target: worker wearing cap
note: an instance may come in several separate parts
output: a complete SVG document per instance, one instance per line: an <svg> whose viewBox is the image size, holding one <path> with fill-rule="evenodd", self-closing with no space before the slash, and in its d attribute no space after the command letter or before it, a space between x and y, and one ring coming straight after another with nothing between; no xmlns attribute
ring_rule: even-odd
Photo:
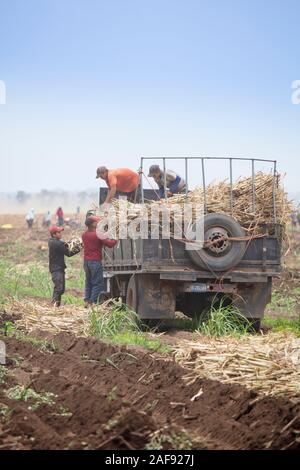
<svg viewBox="0 0 300 470"><path fill-rule="evenodd" d="M138 197L138 190L140 182L139 174L138 173L127 168L121 168L110 170L104 166L100 166L97 170L96 178L100 178L105 181L109 189L106 199L104 204L110 203L114 197L121 195L126 195L128 200L132 202L136 202Z"/></svg>
<svg viewBox="0 0 300 470"><path fill-rule="evenodd" d="M117 244L117 241L109 239L103 234L100 239L98 234L96 232L97 225L101 218L94 216L89 216L86 221L87 230L83 233L82 238L84 249L84 260L85 282L85 308L92 304L97 304L101 299L101 294L103 294L104 288L102 261L102 249L104 245L111 248Z"/></svg>
<svg viewBox="0 0 300 470"><path fill-rule="evenodd" d="M159 188L159 194L160 198L165 197L165 184L166 182L167 196L170 197L175 194L180 193L184 191L186 187L186 183L184 179L171 170L166 170L165 172L160 169L159 165L152 165L149 169L148 177L153 177Z"/></svg>
<svg viewBox="0 0 300 470"><path fill-rule="evenodd" d="M51 226L49 229L51 237L48 242L49 250L49 268L54 286L52 301L54 306L59 307L61 303L61 297L65 291L65 271L66 267L64 257L67 256L72 256L66 244L61 240L62 236L63 227L55 226Z"/></svg>

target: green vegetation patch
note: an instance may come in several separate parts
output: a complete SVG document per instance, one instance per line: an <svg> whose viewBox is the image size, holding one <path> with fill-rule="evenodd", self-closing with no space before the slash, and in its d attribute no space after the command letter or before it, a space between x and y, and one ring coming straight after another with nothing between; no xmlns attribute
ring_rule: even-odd
<svg viewBox="0 0 300 470"><path fill-rule="evenodd" d="M0 365L0 386L3 382L4 383L5 378L7 374L7 371L5 367L6 366Z"/></svg>
<svg viewBox="0 0 300 470"><path fill-rule="evenodd" d="M47 267L40 262L27 262L23 264L14 264L12 260L3 257L0 260L0 277L1 281L0 288L0 305L4 305L11 298L19 300L25 297L35 297L50 298L52 294L53 286L50 274ZM83 290L84 282L84 273L82 267L78 268L72 265L66 270L67 287L71 289L78 289ZM82 305L83 301L71 294L66 293L63 300L69 303Z"/></svg>
<svg viewBox="0 0 300 470"><path fill-rule="evenodd" d="M166 353L172 350L168 347L163 345L159 339L151 339L145 330L145 328L142 324L140 319L136 313L132 311L125 305L116 305L115 310L101 311L101 306L92 310L89 317L90 323L90 334L99 338L106 339L114 343L137 345L148 349Z"/></svg>
<svg viewBox="0 0 300 470"><path fill-rule="evenodd" d="M168 448L179 450L190 450L193 448L193 444L192 440L185 431L175 432L171 431L167 429L160 430L153 433L149 442L145 447L145 450L157 450L170 449Z"/></svg>
<svg viewBox="0 0 300 470"><path fill-rule="evenodd" d="M57 396L50 392L38 393L32 389L32 388L20 385L11 388L5 391L6 395L9 399L19 401L24 401L26 402L30 400L34 404L27 408L34 411L42 405L45 404L51 406L55 404L55 399Z"/></svg>
<svg viewBox="0 0 300 470"><path fill-rule="evenodd" d="M267 315L266 315L263 320L263 325L272 328L273 331L276 331L291 332L297 336L300 337L300 315L296 318L291 318L293 319L282 317L274 318Z"/></svg>
<svg viewBox="0 0 300 470"><path fill-rule="evenodd" d="M20 299L27 296L32 297L50 297L52 290L52 283L47 269L37 263L31 263L15 265L4 259L0 261L0 276L1 280L0 291L0 304L4 304L7 300L7 298L11 298Z"/></svg>
<svg viewBox="0 0 300 470"><path fill-rule="evenodd" d="M172 352L172 348L168 345L164 345L159 339L152 339L148 337L147 333L139 332L123 332L116 335L110 340L115 343L133 345L140 346L144 348L148 349L162 353L168 353Z"/></svg>
<svg viewBox="0 0 300 470"><path fill-rule="evenodd" d="M8 421L12 410L6 405L2 403L0 403L0 422L4 423Z"/></svg>
<svg viewBox="0 0 300 470"><path fill-rule="evenodd" d="M231 305L227 306L221 301L219 305L213 304L205 319L199 323L198 330L201 334L211 336L229 336L227 335L239 336L247 334L251 331L251 324L240 312L237 308Z"/></svg>
<svg viewBox="0 0 300 470"><path fill-rule="evenodd" d="M292 317L294 317L300 314L300 287L294 287L293 289L287 288L283 290L274 290L272 294L272 300L267 310L269 310L281 313L285 313Z"/></svg>
<svg viewBox="0 0 300 470"><path fill-rule="evenodd" d="M51 352L55 352L57 348L53 340L49 341L41 339L25 334L21 331L16 328L14 323L9 321L4 323L4 324L0 329L0 334L9 337L13 337L20 341L30 344L34 347L38 349L39 351L48 353Z"/></svg>

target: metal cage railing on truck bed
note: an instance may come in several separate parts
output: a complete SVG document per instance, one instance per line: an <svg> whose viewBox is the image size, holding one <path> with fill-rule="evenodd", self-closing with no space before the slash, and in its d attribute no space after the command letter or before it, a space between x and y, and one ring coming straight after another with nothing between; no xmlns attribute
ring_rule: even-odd
<svg viewBox="0 0 300 470"><path fill-rule="evenodd" d="M191 161L200 160L201 164L202 182L204 201L204 213L206 213L206 189L205 166L205 160L228 160L229 170L229 179L231 191L230 192L230 205L231 213L233 210L233 162L238 161L246 161L251 162L252 180L252 206L253 212L255 215L256 206L255 183L255 163L257 162L272 163L273 183L272 196L274 223L277 224L276 208L276 194L277 172L277 161L273 160L256 158L223 157L196 156L194 157L177 156L171 157L153 156L151 157L141 157L141 163L140 167L141 175L141 193L142 203L144 203L143 178L144 174L144 160L159 160L163 162L164 180L164 190L165 198L167 198L166 175L166 160L181 160L185 162L185 179L186 185L185 190L187 198L189 189L188 184L189 179L188 176L188 162Z"/></svg>

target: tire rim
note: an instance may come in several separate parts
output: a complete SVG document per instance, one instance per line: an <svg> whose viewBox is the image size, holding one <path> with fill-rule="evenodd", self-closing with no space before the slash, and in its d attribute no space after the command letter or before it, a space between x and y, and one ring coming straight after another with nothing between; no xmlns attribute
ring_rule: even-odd
<svg viewBox="0 0 300 470"><path fill-rule="evenodd" d="M224 238L227 238L231 235L224 228L220 227L213 227L208 229L205 233L205 239L207 246L204 248L215 256L221 256L230 250L232 243L228 240L224 240Z"/></svg>

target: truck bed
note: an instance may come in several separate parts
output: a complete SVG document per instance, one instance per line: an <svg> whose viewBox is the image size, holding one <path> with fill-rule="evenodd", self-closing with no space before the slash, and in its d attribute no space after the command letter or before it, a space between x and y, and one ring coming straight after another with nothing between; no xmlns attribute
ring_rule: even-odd
<svg viewBox="0 0 300 470"><path fill-rule="evenodd" d="M118 272L130 273L137 272L153 272L160 273L162 280L164 275L169 276L181 275L190 278L200 277L215 278L217 274L206 270L202 270L193 264L186 250L183 242L172 239L168 240L160 239L134 240L129 239L125 240L120 240L117 246L113 249L104 249L103 263L105 271L113 273ZM226 278L231 279L237 282L243 279L249 280L249 276L256 276L262 279L271 276L277 276L281 271L281 243L279 238L275 235L266 235L268 236L251 240L248 245L241 262L226 274ZM225 274L218 272L218 277L222 278Z"/></svg>

